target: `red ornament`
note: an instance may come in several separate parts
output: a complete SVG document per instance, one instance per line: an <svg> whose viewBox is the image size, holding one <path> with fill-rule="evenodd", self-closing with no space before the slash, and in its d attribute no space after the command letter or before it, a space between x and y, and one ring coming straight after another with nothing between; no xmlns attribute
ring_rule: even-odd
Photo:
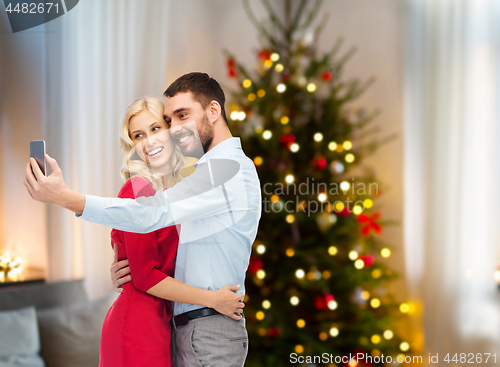
<svg viewBox="0 0 500 367"><path fill-rule="evenodd" d="M316 309L320 310L324 310L327 306L325 299L323 295L319 295L315 297L315 305Z"/></svg>
<svg viewBox="0 0 500 367"><path fill-rule="evenodd" d="M322 294L315 297L315 307L319 310L329 310L328 304L330 301L334 301L334 299L333 295L329 294L325 295Z"/></svg>
<svg viewBox="0 0 500 367"><path fill-rule="evenodd" d="M275 326L272 326L268 329L267 333L269 336L270 337L275 338L279 336L280 334L280 330L279 328Z"/></svg>
<svg viewBox="0 0 500 367"><path fill-rule="evenodd" d="M365 266L368 267L372 266L374 263L374 256L370 255L360 255L359 258L360 259L363 261Z"/></svg>
<svg viewBox="0 0 500 367"><path fill-rule="evenodd" d="M349 210L347 206L344 206L344 207L341 211L337 212L337 215L340 216L345 217L349 216L352 212L353 211Z"/></svg>
<svg viewBox="0 0 500 367"><path fill-rule="evenodd" d="M314 165L315 169L315 170L320 171L324 169L327 165L327 162L325 158L321 156L319 157L315 157L311 159L311 163Z"/></svg>
<svg viewBox="0 0 500 367"><path fill-rule="evenodd" d="M228 72L228 76L231 78L235 78L237 75L236 68L236 64L234 59L232 58L228 58L227 62Z"/></svg>
<svg viewBox="0 0 500 367"><path fill-rule="evenodd" d="M323 72L321 76L324 81L330 81L332 78L332 73L331 73L327 71L326 71L324 72Z"/></svg>
<svg viewBox="0 0 500 367"><path fill-rule="evenodd" d="M361 230L361 234L365 237L369 236L370 232L373 230L376 234L380 234L382 231L382 226L375 221L379 219L381 213L377 212L370 217L369 215L363 213L361 214L357 217L357 221L362 224L364 224Z"/></svg>
<svg viewBox="0 0 500 367"><path fill-rule="evenodd" d="M255 274L260 270L262 270L263 266L263 261L259 258L250 257L249 263L247 271L250 273Z"/></svg>
<svg viewBox="0 0 500 367"><path fill-rule="evenodd" d="M294 135L292 134L285 134L280 137L280 142L283 146L285 148L289 148L296 139Z"/></svg>
<svg viewBox="0 0 500 367"><path fill-rule="evenodd" d="M282 80L285 81L289 80L291 76L289 72L283 72L282 75Z"/></svg>
<svg viewBox="0 0 500 367"><path fill-rule="evenodd" d="M258 56L261 60L265 61L269 59L272 52L270 50L266 49L263 49L258 52Z"/></svg>

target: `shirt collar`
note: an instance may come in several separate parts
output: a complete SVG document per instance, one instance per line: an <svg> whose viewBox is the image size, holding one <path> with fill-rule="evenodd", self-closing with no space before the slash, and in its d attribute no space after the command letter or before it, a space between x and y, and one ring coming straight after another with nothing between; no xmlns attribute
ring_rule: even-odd
<svg viewBox="0 0 500 367"><path fill-rule="evenodd" d="M206 153L198 160L194 166L196 168L198 164L202 163L211 158L215 156L227 155L231 154L233 149L241 149L241 141L239 137L233 137L225 140L215 146Z"/></svg>

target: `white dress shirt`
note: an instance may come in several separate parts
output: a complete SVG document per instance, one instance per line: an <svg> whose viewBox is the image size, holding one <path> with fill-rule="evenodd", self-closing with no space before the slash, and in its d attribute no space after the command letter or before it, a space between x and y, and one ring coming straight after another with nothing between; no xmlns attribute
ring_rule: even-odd
<svg viewBox="0 0 500 367"><path fill-rule="evenodd" d="M185 178L172 188L164 191L158 191L155 196L133 199L103 198L87 194L82 218L88 221L108 226L120 230L139 233L148 233L164 227L181 224L180 237L175 270L175 279L188 285L203 289L216 290L227 285L241 285L239 293L245 293L244 282L252 245L255 239L261 212L261 197L260 184L253 161L244 155L239 138L230 138L218 144L200 158L192 175ZM174 308L174 316L203 306L175 303Z"/></svg>

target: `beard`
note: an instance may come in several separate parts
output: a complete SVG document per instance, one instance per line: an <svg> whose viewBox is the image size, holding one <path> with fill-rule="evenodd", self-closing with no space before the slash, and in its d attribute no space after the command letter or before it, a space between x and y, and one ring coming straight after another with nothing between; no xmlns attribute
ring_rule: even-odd
<svg viewBox="0 0 500 367"><path fill-rule="evenodd" d="M214 135L213 126L211 125L210 124L206 115L203 116L202 124L202 128L200 132L200 139L204 153L206 153L211 144L213 140Z"/></svg>
<svg viewBox="0 0 500 367"><path fill-rule="evenodd" d="M212 125L210 124L206 115L204 115L201 122L201 126L194 131L194 139L195 137L194 147L185 147L181 146L182 153L186 156L189 156L197 158L201 158L208 150L213 140L214 134L214 130ZM199 138L199 144L197 141Z"/></svg>

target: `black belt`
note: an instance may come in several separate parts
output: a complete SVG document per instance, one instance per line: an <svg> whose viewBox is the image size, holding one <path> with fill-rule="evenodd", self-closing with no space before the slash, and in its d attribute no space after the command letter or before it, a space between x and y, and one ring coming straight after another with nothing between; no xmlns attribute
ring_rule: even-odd
<svg viewBox="0 0 500 367"><path fill-rule="evenodd" d="M188 321L198 318L214 315L221 315L220 313L215 310L211 308L202 308L200 309L199 309L183 313L174 317L174 322L176 327L184 325L188 323Z"/></svg>

